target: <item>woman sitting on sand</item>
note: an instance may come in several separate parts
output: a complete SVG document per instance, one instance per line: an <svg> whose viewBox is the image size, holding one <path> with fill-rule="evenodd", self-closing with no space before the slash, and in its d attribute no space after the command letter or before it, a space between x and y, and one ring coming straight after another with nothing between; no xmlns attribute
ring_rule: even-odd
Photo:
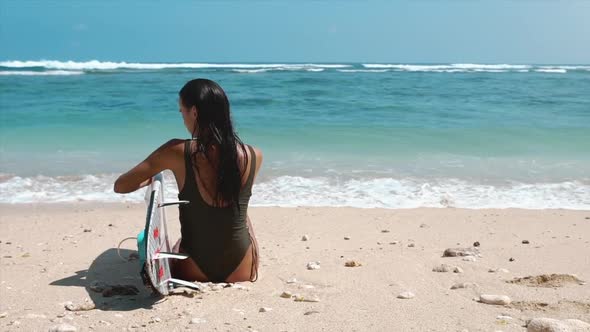
<svg viewBox="0 0 590 332"><path fill-rule="evenodd" d="M259 150L241 142L232 125L228 98L220 86L211 80L197 79L188 82L179 92L179 107L184 123L192 138L187 140L173 139L158 148L143 161L115 181L114 190L118 193L129 193L150 184L152 177L163 170L171 170L175 176L179 191L178 199L191 202L178 207L181 226L181 238L174 247L175 251L186 253L191 258L176 261L172 267L173 277L187 280L223 282L256 281L258 265L258 247L247 212L253 182L262 162L262 154Z"/></svg>

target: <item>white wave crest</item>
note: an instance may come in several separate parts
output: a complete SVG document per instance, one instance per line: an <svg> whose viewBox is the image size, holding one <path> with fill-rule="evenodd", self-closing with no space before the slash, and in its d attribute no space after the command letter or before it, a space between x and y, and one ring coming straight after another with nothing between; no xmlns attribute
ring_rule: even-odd
<svg viewBox="0 0 590 332"><path fill-rule="evenodd" d="M590 70L590 65L555 65L551 66L540 66L539 69L562 69L575 71L576 70Z"/></svg>
<svg viewBox="0 0 590 332"><path fill-rule="evenodd" d="M350 67L350 65L340 64L243 64L236 63L232 64L208 63L136 63L99 61L95 60L84 62L45 60L39 61L4 61L0 62L0 67L13 68L39 68L65 70L105 70L128 69L148 70L171 69L278 69L289 70L312 69L345 68Z"/></svg>
<svg viewBox="0 0 590 332"><path fill-rule="evenodd" d="M491 64L471 64L427 65L392 64L362 64L363 67L371 69L391 69L400 71L419 72L451 72L449 73L458 72L502 72L514 70L527 70L532 67L528 65Z"/></svg>
<svg viewBox="0 0 590 332"><path fill-rule="evenodd" d="M269 69L233 69L232 71L239 73L261 73L269 71Z"/></svg>
<svg viewBox="0 0 590 332"><path fill-rule="evenodd" d="M366 208L406 208L429 207L488 208L517 208L538 209L557 208L590 210L590 185L574 182L529 184L515 183L508 186L495 186L471 183L455 179L448 179L435 181L431 180L382 178L378 179L354 180L339 182L324 178L307 178L284 176L256 185L252 203L262 206L346 206Z"/></svg>
<svg viewBox="0 0 590 332"><path fill-rule="evenodd" d="M559 208L585 210L590 210L590 184L575 181L556 183L544 183L532 184L516 183L499 186L473 183L455 179L441 179L437 180L381 178L341 180L321 177L311 178L288 176L280 176L259 183L255 185L251 202L253 206L330 206L335 207L344 206L366 208L405 208L428 207L489 208L521 208L536 209ZM26 178L5 174L0 179L0 203L43 203L89 201L112 202L141 202L143 198L143 190L122 196L113 192L114 175L96 175L49 177L39 176ZM165 176L167 196L170 200L177 195L178 191L172 174L167 172Z"/></svg>
<svg viewBox="0 0 590 332"><path fill-rule="evenodd" d="M297 71L302 70L310 72L321 72L325 70L325 68L319 68L311 67L307 68L303 66L290 66L288 67L278 67L272 68L250 69L232 69L233 72L242 73L250 73L248 74L262 73L272 71Z"/></svg>
<svg viewBox="0 0 590 332"><path fill-rule="evenodd" d="M349 73L381 73L391 71L388 69L339 69L338 72Z"/></svg>
<svg viewBox="0 0 590 332"><path fill-rule="evenodd" d="M537 72L548 73L567 73L567 70L562 68L540 68L542 69L538 69L534 70Z"/></svg>
<svg viewBox="0 0 590 332"><path fill-rule="evenodd" d="M0 76L62 76L77 75L81 75L85 73L82 71L75 71L55 70L51 70L49 71L41 71L43 72L35 71L0 71Z"/></svg>
<svg viewBox="0 0 590 332"><path fill-rule="evenodd" d="M93 175L48 177L46 176L24 177L6 175L0 178L0 203L49 203L72 202L87 201L110 202L139 202L143 200L143 192L137 192L126 195L115 194L112 187L117 176L113 175ZM178 193L174 180L171 174L166 174L165 177L167 181L167 192L171 196Z"/></svg>
<svg viewBox="0 0 590 332"><path fill-rule="evenodd" d="M471 69L476 70L474 69L489 70L516 70L529 69L532 67L529 65L521 65L499 64L452 64L451 66L455 68L464 69Z"/></svg>

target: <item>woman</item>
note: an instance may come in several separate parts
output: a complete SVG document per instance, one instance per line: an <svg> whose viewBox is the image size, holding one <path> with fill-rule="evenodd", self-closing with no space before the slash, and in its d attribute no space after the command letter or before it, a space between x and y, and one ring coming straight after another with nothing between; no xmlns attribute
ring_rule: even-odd
<svg viewBox="0 0 590 332"><path fill-rule="evenodd" d="M184 123L192 138L188 140L173 139L158 148L142 162L116 180L113 190L118 193L129 193L148 185L154 175L166 169L173 171L179 190L178 198L191 203L179 206L181 229L181 238L174 249L187 254L191 258L176 261L172 267L173 276L185 280L223 282L256 281L258 265L258 247L247 212L253 182L262 162L262 153L257 149L242 143L234 130L231 119L229 102L225 93L217 83L204 79L196 79L186 83L179 93L179 107Z"/></svg>

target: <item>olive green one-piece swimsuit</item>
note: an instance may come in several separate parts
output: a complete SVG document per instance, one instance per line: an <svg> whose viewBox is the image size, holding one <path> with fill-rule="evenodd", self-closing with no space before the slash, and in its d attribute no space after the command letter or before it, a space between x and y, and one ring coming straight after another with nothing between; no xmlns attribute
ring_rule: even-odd
<svg viewBox="0 0 590 332"><path fill-rule="evenodd" d="M205 202L199 191L191 160L191 153L190 148L191 140L186 140L184 148L184 154L186 174L184 187L178 195L179 200L186 200L190 203L179 206L179 215L181 226L181 247L195 262L210 281L223 282L239 265L243 259L250 245L252 245L253 263L257 254L254 242L250 235L247 220L247 212L256 166L256 158L252 147L248 146L252 160L247 181L239 193L239 209L235 204L225 207L214 207ZM256 272L253 266L251 280Z"/></svg>

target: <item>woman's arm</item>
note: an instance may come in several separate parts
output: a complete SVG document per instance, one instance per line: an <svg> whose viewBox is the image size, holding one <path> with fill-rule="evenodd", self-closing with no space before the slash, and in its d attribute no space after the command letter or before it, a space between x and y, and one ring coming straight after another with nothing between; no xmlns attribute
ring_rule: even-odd
<svg viewBox="0 0 590 332"><path fill-rule="evenodd" d="M151 178L158 173L166 169L171 169L174 164L176 151L172 148L184 141L176 139L173 139L164 144L153 152L143 161L127 172L121 175L114 183L114 191L117 193L129 193L137 190L151 183Z"/></svg>

